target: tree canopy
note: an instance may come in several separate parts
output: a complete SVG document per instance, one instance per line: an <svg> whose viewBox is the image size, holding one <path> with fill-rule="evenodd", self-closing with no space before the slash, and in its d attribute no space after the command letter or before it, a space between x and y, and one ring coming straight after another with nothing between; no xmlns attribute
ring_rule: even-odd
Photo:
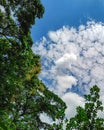
<svg viewBox="0 0 104 130"><path fill-rule="evenodd" d="M30 33L30 29L33 24L35 23L35 19L37 18L41 18L44 12L44 8L40 0L1 0L0 3L0 62L0 98L0 129L5 130L31 130L38 130L42 128L47 129L51 126L50 125L46 123L41 121L40 116L41 113L45 113L51 118L54 120L58 119L59 120L65 117L59 114L62 110L62 108L66 108L66 106L64 102L56 95L52 92L48 90L48 89L38 77L39 74L41 70L41 67L40 56L33 53L31 47L33 43Z"/></svg>
<svg viewBox="0 0 104 130"><path fill-rule="evenodd" d="M84 108L80 107L81 106L77 107L76 111L77 109L77 113L76 116L70 119L69 120L68 124L67 125L66 130L74 130L72 129L77 130L104 130L104 119L99 117L98 118L98 113L99 111L103 111L103 108L102 103L99 98L100 98L99 91L101 90L97 87L99 86L94 85L96 86L93 86L90 90L90 94L84 96L86 101L85 106Z"/></svg>
<svg viewBox="0 0 104 130"><path fill-rule="evenodd" d="M36 18L41 18L44 12L44 8L40 0L1 0L0 3L0 130L40 130L41 128L47 130L63 130L63 124L65 117L65 113L66 105L57 95L50 91L38 77L41 71L41 67L40 56L34 53L31 48L33 43L31 36L30 28L35 22ZM96 85L90 90L90 94L86 95L85 96L86 103L84 108L80 107L77 107L77 114L72 118L65 122L66 126L66 130L104 130L104 119L98 117L98 111L103 111L102 103L99 98L100 98L99 89ZM40 114L45 113L54 121L58 120L58 124L54 123L52 125L42 121L40 118Z"/></svg>

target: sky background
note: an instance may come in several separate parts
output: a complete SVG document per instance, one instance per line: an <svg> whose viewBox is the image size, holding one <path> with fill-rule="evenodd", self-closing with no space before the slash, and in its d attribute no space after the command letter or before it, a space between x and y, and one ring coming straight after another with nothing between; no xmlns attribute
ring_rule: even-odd
<svg viewBox="0 0 104 130"><path fill-rule="evenodd" d="M103 23L104 19L104 0L60 0L42 0L42 2L45 8L45 12L42 19L38 19L36 20L36 24L33 26L31 31L32 33L32 37L35 43L35 41L40 40L41 36L46 36L47 32L51 30L56 30L60 28L64 25L73 26L73 27L77 27L81 24L87 24L85 23L89 20L102 21Z"/></svg>
<svg viewBox="0 0 104 130"><path fill-rule="evenodd" d="M45 8L45 12L43 18L36 20L36 24L32 27L31 32L32 37L34 42L34 44L32 48L34 52L41 55L42 69L42 73L41 71L40 77L49 89L60 96L67 104L66 116L69 118L75 115L76 107L79 105L83 107L85 102L82 94L88 93L91 87L95 84L99 86L101 90L100 94L102 102L104 103L104 46L104 0L47 0L41 0ZM104 112L103 114L99 113L99 115L104 117ZM41 117L45 118L44 113Z"/></svg>

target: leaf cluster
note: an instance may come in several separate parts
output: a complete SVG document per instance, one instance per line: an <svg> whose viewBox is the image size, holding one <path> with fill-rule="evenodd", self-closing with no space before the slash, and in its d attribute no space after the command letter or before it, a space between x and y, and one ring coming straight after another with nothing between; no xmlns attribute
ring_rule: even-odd
<svg viewBox="0 0 104 130"><path fill-rule="evenodd" d="M69 129L71 130L75 129L76 130L103 130L104 128L104 120L103 118L99 118L98 116L98 112L101 111L103 111L103 108L102 103L99 98L100 98L99 92L100 90L96 84L95 86L93 86L90 90L90 94L84 96L86 101L85 106L84 108L80 107L81 106L77 107L76 111L77 109L77 113L75 117L71 118L67 124L67 125L66 129L69 130Z"/></svg>
<svg viewBox="0 0 104 130"><path fill-rule="evenodd" d="M0 3L0 129L6 130L38 130L42 128L47 129L51 126L50 125L46 123L41 121L40 116L41 113L46 113L51 118L54 120L57 119L61 119L65 117L58 113L62 112L61 111L61 107L66 108L66 106L64 102L56 95L52 92L47 89L47 88L38 77L39 74L41 70L41 66L40 57L39 55L34 54L31 48L33 42L31 38L30 31L31 26L34 24L36 18L41 18L44 12L44 8L40 0L1 0Z"/></svg>

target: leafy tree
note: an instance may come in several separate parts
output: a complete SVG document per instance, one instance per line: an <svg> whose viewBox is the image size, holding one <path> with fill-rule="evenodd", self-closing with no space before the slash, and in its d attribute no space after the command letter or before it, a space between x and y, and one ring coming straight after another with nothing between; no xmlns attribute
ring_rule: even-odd
<svg viewBox="0 0 104 130"><path fill-rule="evenodd" d="M74 129L75 130L104 130L104 119L98 117L98 115L97 115L99 111L103 111L103 108L102 103L99 99L100 95L99 97L99 91L100 91L98 87L96 85L94 86L90 89L90 94L86 95L85 96L86 103L85 104L85 108L79 107L81 106L77 107L77 112L76 116L70 119L67 125L66 130L70 130L68 129L72 130Z"/></svg>
<svg viewBox="0 0 104 130"><path fill-rule="evenodd" d="M27 44L25 43L26 41L24 40L27 40L28 44L32 45L32 42L30 34L30 30L31 26L35 23L35 19L37 18L41 18L42 17L44 12L44 8L40 0L20 0L22 1L16 0L1 0L0 3L0 35L6 38L7 39L11 38L15 39L15 41L20 43L21 42L23 44Z"/></svg>
<svg viewBox="0 0 104 130"><path fill-rule="evenodd" d="M41 18L44 12L44 8L40 0L1 0L0 3L0 129L3 130L38 130L42 128L47 129L52 126L48 125L50 124L45 123L40 120L40 114L44 112L48 115L54 120L59 119L57 120L62 120L64 116L60 115L62 108L65 110L66 106L64 102L56 95L52 92L48 90L41 80L39 80L38 75L40 73L41 69L40 56L33 53L31 49L33 42L31 38L30 31L31 26L34 24L36 18Z"/></svg>

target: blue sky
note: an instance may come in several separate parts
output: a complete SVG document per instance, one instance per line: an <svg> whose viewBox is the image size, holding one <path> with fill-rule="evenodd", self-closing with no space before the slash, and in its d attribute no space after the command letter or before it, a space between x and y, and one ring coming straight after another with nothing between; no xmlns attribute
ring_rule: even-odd
<svg viewBox="0 0 104 130"><path fill-rule="evenodd" d="M100 93L101 99L104 106L104 48L104 0L41 0L45 8L45 12L43 18L36 20L36 24L32 28L31 33L34 43L32 48L34 52L41 55L42 70L39 76L50 90L51 90L57 94L65 101L67 105L66 115L68 118L75 115L76 106L83 106L85 102L82 95L89 92L90 88L95 84L99 86L101 91ZM103 114L98 114L104 117L104 111Z"/></svg>
<svg viewBox="0 0 104 130"><path fill-rule="evenodd" d="M104 21L104 1L102 0L60 0L42 0L42 2L45 8L45 12L42 19L38 19L36 20L36 24L33 26L31 31L32 33L32 37L34 41L40 40L41 37L46 35L47 34L49 30L56 30L60 28L64 25L72 26L77 27L81 24L86 24L87 21L92 19L96 21Z"/></svg>

